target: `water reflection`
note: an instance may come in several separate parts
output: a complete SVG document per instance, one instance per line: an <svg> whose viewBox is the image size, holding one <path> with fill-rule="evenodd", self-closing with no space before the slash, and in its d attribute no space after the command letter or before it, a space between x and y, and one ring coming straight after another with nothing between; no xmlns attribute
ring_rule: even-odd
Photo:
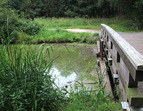
<svg viewBox="0 0 143 111"><path fill-rule="evenodd" d="M83 80L83 78L86 78L86 80L93 77L91 77L92 74L90 73L94 72L96 63L95 46L93 45L73 44L75 45L69 44L53 44L52 47L53 48L52 57L57 57L58 55L58 58L54 61L53 66L50 72L51 75L55 77L56 77L55 82L59 87L67 86L75 81Z"/></svg>
<svg viewBox="0 0 143 111"><path fill-rule="evenodd" d="M61 72L56 68L52 68L50 72L51 76L52 74L52 77L56 78L55 79L56 86L57 85L60 87L64 87L62 86L68 85L75 82L77 75L75 72L71 73L70 75L65 77L61 75Z"/></svg>

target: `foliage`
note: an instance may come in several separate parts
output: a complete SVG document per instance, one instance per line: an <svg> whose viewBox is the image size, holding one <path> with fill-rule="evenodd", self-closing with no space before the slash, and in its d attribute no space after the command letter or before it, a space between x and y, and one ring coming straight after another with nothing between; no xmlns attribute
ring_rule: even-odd
<svg viewBox="0 0 143 111"><path fill-rule="evenodd" d="M133 5L134 5L135 1L131 0L10 0L9 5L13 8L19 11L19 13L24 15L25 17L34 19L34 17L42 17L40 16L49 17L87 17L99 17L97 16L104 17L109 17L118 14L122 14L126 13L128 9L132 9ZM123 10L123 8L120 7L122 6L120 5L128 3L130 5L126 5Z"/></svg>
<svg viewBox="0 0 143 111"><path fill-rule="evenodd" d="M3 6L0 8L0 38L1 42L4 40L10 39L8 37L10 36L13 31L19 29L16 27L18 24L18 17L13 10L12 10L8 8L7 9L5 3L7 2L4 2L4 4L0 4Z"/></svg>
<svg viewBox="0 0 143 111"><path fill-rule="evenodd" d="M121 110L119 105L118 103L114 103L111 98L109 94L104 93L104 88L102 87L97 88L99 89L94 90L90 90L85 87L83 83L76 82L74 85L75 86L71 88L71 92L69 93L69 97L70 99L67 104L68 105L65 105L62 109L62 111L115 111L113 110L119 111Z"/></svg>
<svg viewBox="0 0 143 111"><path fill-rule="evenodd" d="M1 39L1 43L3 42L7 42L11 41L9 42L14 43L21 42L19 41L21 38L21 36L19 36L24 34L26 36L23 36L25 40L26 41L21 41L24 42L28 41L27 35L33 35L37 34L40 30L41 26L36 23L32 21L20 19L15 13L13 10L7 9L5 13L3 10L3 12L0 16L0 25L1 29L0 27L1 30L0 35ZM5 40L7 41L4 41Z"/></svg>
<svg viewBox="0 0 143 111"><path fill-rule="evenodd" d="M35 45L35 48L28 46L22 47L24 46L18 46L13 45L15 46L1 46L0 49L0 110L3 111L46 111L50 110L51 111L55 111L59 109L61 101L63 102L65 97L61 90L57 87L55 86L54 81L49 74L49 71L53 62L54 58L49 58L49 50L51 49L44 47L42 44L38 49Z"/></svg>
<svg viewBox="0 0 143 111"><path fill-rule="evenodd" d="M106 93L104 88L107 86L103 86L103 80L105 75L102 74L97 71L99 70L96 70L97 77L93 76L95 77L92 78L97 79L93 81L95 81L95 83L89 83L91 86L91 84L94 85L94 89L89 89L89 88L84 86L84 83L76 81L74 85L74 88L72 85L69 94L69 99L70 99L67 104L63 106L62 111L121 111L121 106L117 103L115 103L110 95Z"/></svg>
<svg viewBox="0 0 143 111"><path fill-rule="evenodd" d="M142 9L143 5L143 0L138 0L135 4L135 11L133 15L133 18L136 22L139 29L143 29L143 7Z"/></svg>
<svg viewBox="0 0 143 111"><path fill-rule="evenodd" d="M65 88L59 89L54 83L54 79L51 78L51 75L49 75L49 72L53 62L56 58L52 58L49 54L51 48L50 47L46 47L42 44L40 47L35 45L34 46L26 45L27 46L23 45L24 46L19 45L1 46L0 49L0 110L3 111L82 111L80 110L90 111L95 110L104 111L109 109L118 111L119 107L118 104L114 103L111 99L110 95L106 94L103 90L104 88L101 86L103 79L99 77L99 81L97 81L96 90L87 90L83 84L78 82L76 82L75 87L71 87L71 91L68 93ZM69 94L69 97L65 96L65 94Z"/></svg>
<svg viewBox="0 0 143 111"><path fill-rule="evenodd" d="M139 21L141 20L140 15L142 15L140 7L142 6L142 0L9 0L9 3L8 1L7 6L15 10L17 10L18 14L22 17L28 18L34 20L34 18L41 17L82 17L86 18L99 17L113 17L118 16L122 17L124 16L130 19L131 17L136 16L138 16L134 18L136 19L135 22ZM123 4L128 4L123 6ZM3 0L1 1L6 1L4 0Z"/></svg>
<svg viewBox="0 0 143 111"><path fill-rule="evenodd" d="M41 26L33 21L25 20L21 20L23 21L19 21L22 23L21 30L23 32L29 35L34 35L38 34L38 33L40 30Z"/></svg>
<svg viewBox="0 0 143 111"><path fill-rule="evenodd" d="M106 18L89 18L91 19L85 18L45 18L47 19L43 18L37 18L39 19L35 19L35 23L36 22L41 25L47 30L48 29L79 29L77 28L82 29L95 29L100 30L101 28L101 24L103 23L108 25L117 31L125 32L129 32L136 31L133 25L134 22L132 20L128 19L124 19L114 18L110 19Z"/></svg>
<svg viewBox="0 0 143 111"><path fill-rule="evenodd" d="M29 20L25 20L20 18L19 17L16 11L9 8L6 3L8 2L4 0L2 0L4 1L0 3L1 8L0 9L0 43L10 42L11 43L15 43L19 42L23 39L24 40L23 42L29 41L28 40L28 39L26 35L30 35L34 35L38 33L40 29L40 25L38 25L38 24L34 22ZM24 35L26 36L21 37L23 36L20 35ZM20 38L22 37L22 39Z"/></svg>

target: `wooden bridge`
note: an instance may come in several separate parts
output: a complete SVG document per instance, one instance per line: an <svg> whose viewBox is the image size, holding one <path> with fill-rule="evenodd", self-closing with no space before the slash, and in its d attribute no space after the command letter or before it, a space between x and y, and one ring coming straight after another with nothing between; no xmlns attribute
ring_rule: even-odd
<svg viewBox="0 0 143 111"><path fill-rule="evenodd" d="M130 33L132 34L124 33L118 33L108 26L104 24L102 24L102 29L101 31L99 48L101 61L105 61L106 65L110 70L110 80L116 89L118 96L123 103L128 103L130 107L143 107L143 33Z"/></svg>

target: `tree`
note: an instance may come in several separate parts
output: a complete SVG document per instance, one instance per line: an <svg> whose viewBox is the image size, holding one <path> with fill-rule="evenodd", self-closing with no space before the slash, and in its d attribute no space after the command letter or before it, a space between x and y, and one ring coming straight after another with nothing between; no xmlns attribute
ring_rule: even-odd
<svg viewBox="0 0 143 111"><path fill-rule="evenodd" d="M143 29L143 0L138 0L135 4L134 6L135 10L133 16L134 21L137 23L139 29Z"/></svg>

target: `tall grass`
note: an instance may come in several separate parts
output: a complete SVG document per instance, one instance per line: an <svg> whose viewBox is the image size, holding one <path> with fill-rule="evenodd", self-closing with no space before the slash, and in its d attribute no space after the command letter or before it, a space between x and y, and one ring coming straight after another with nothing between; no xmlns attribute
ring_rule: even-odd
<svg viewBox="0 0 143 111"><path fill-rule="evenodd" d="M69 94L69 98L70 98L66 106L65 104L62 110L63 111L121 111L121 108L119 104L114 102L112 98L109 93L104 92L105 85L104 87L103 84L103 79L105 75L100 74L97 69L97 75L98 79L96 79L95 83L89 83L95 86L95 89L89 89L86 87L85 87L84 83L80 82L76 82L74 85L74 87L72 86L70 91Z"/></svg>
<svg viewBox="0 0 143 111"><path fill-rule="evenodd" d="M34 48L29 45L25 47L17 45L10 46L8 45L3 45L1 46L0 47L0 111L55 111L59 109L61 101L63 101L64 97L64 95L60 89L54 84L54 81L49 74L49 71L51 67L54 60L54 58L50 58L49 55L49 48L44 47L44 45L39 46L41 47L36 47Z"/></svg>

